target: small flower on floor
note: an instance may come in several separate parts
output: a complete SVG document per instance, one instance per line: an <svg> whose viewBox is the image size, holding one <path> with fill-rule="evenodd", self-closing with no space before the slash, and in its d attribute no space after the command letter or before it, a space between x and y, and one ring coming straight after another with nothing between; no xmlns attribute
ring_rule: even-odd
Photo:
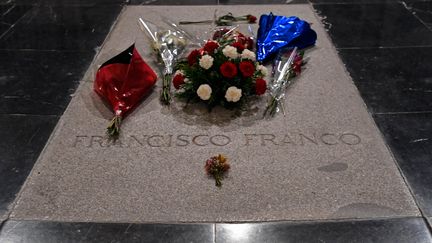
<svg viewBox="0 0 432 243"><path fill-rule="evenodd" d="M214 156L207 160L205 164L205 170L208 175L213 177L216 181L216 186L221 188L222 184L221 180L222 181L224 173L228 171L230 168L230 166L227 160L223 155L219 154L218 156Z"/></svg>

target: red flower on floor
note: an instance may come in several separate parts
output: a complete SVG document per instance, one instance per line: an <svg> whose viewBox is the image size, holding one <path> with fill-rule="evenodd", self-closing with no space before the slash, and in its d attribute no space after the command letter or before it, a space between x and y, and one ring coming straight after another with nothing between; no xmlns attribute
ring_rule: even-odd
<svg viewBox="0 0 432 243"><path fill-rule="evenodd" d="M221 29L214 32L216 33L214 33L212 38L213 40L217 40L221 38L230 30L225 28L223 29Z"/></svg>
<svg viewBox="0 0 432 243"><path fill-rule="evenodd" d="M264 94L267 88L267 84L265 80L260 78L256 80L255 89L255 91L257 95L261 95Z"/></svg>
<svg viewBox="0 0 432 243"><path fill-rule="evenodd" d="M206 161L205 166L205 170L207 174L208 175L213 177L216 181L216 186L221 188L222 184L222 180L225 172L226 174L230 168L230 166L227 160L223 155L220 154L212 157Z"/></svg>
<svg viewBox="0 0 432 243"><path fill-rule="evenodd" d="M241 43L239 42L235 42L231 45L236 48L237 48L237 50L240 54L245 48L245 46Z"/></svg>
<svg viewBox="0 0 432 243"><path fill-rule="evenodd" d="M181 85L185 84L184 83L184 81L185 77L181 74L177 74L173 79L173 84L176 89L179 89Z"/></svg>
<svg viewBox="0 0 432 243"><path fill-rule="evenodd" d="M208 41L204 46L203 48L205 52L206 51L209 54L213 54L215 50L219 47L219 44L217 42L213 41Z"/></svg>
<svg viewBox="0 0 432 243"><path fill-rule="evenodd" d="M236 65L233 63L228 61L224 63L223 63L220 68L221 73L224 77L231 78L235 77L237 74L238 73Z"/></svg>
<svg viewBox="0 0 432 243"><path fill-rule="evenodd" d="M200 55L200 51L198 50L193 50L189 55L187 59L188 59L188 63L190 66L194 65L197 61L198 56Z"/></svg>
<svg viewBox="0 0 432 243"><path fill-rule="evenodd" d="M292 67L294 71L297 76L300 75L301 71L301 68L303 64L303 59L301 55L297 55L294 60L293 65Z"/></svg>
<svg viewBox="0 0 432 243"><path fill-rule="evenodd" d="M247 21L250 23L256 23L257 18L255 16L251 15L247 15L246 18L247 16Z"/></svg>
<svg viewBox="0 0 432 243"><path fill-rule="evenodd" d="M255 72L255 68L254 64L250 61L242 61L241 63L240 61L239 67L241 72L244 77L251 77L254 73Z"/></svg>

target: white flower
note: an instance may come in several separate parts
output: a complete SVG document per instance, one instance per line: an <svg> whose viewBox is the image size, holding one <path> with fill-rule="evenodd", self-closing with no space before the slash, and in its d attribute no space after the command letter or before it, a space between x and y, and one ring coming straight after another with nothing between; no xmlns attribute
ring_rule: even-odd
<svg viewBox="0 0 432 243"><path fill-rule="evenodd" d="M244 49L241 55L241 58L244 59L249 59L253 61L257 60L256 59L255 53L247 49Z"/></svg>
<svg viewBox="0 0 432 243"><path fill-rule="evenodd" d="M225 97L228 102L235 102L239 101L242 95L242 90L237 88L238 87L232 86L228 88L226 92Z"/></svg>
<svg viewBox="0 0 432 243"><path fill-rule="evenodd" d="M213 65L213 61L214 61L213 57L212 57L208 55L205 55L201 57L199 61L199 65L203 68L207 70Z"/></svg>
<svg viewBox="0 0 432 243"><path fill-rule="evenodd" d="M268 70L265 66L261 65L258 65L257 68L257 70L261 72L263 75L263 76L267 76L268 74Z"/></svg>
<svg viewBox="0 0 432 243"><path fill-rule="evenodd" d="M188 78L184 78L184 82L187 83L191 82L190 81Z"/></svg>
<svg viewBox="0 0 432 243"><path fill-rule="evenodd" d="M176 71L174 75L175 76L181 74L179 75L185 76L183 70L179 70L181 69L177 70Z"/></svg>
<svg viewBox="0 0 432 243"><path fill-rule="evenodd" d="M227 45L222 51L223 54L227 57L233 59L237 58L239 54L238 55L237 48L233 47L234 46Z"/></svg>
<svg viewBox="0 0 432 243"><path fill-rule="evenodd" d="M209 100L211 96L212 91L211 87L207 84L203 84L202 86L201 84L197 90L197 95L203 100Z"/></svg>

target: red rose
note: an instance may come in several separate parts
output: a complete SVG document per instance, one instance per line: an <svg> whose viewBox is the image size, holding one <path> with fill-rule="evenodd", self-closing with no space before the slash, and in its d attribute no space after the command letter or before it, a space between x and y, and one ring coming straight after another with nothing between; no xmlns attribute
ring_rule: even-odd
<svg viewBox="0 0 432 243"><path fill-rule="evenodd" d="M231 45L236 48L238 49L236 50L240 53L245 49L244 45L241 43L237 41L238 42L235 42Z"/></svg>
<svg viewBox="0 0 432 243"><path fill-rule="evenodd" d="M255 81L256 82L255 87L255 91L257 95L261 95L264 94L267 88L267 85L265 80L260 78Z"/></svg>
<svg viewBox="0 0 432 243"><path fill-rule="evenodd" d="M256 23L257 18L255 16L251 15L247 15L247 21L250 23Z"/></svg>
<svg viewBox="0 0 432 243"><path fill-rule="evenodd" d="M236 39L236 41L241 43L244 47L245 48L249 49L250 50L254 49L253 48L253 38L249 37L246 36L241 33L238 33L235 39Z"/></svg>
<svg viewBox="0 0 432 243"><path fill-rule="evenodd" d="M215 32L212 38L213 40L217 40L219 39L230 30L227 29L225 28L223 29L222 29L215 31Z"/></svg>
<svg viewBox="0 0 432 243"><path fill-rule="evenodd" d="M188 59L188 62L190 66L191 66L197 62L197 59L200 54L199 50L196 50L196 49L192 51L189 55L187 59Z"/></svg>
<svg viewBox="0 0 432 243"><path fill-rule="evenodd" d="M294 60L293 67L293 69L295 73L297 76L300 75L301 71L301 68L303 64L302 56L298 55Z"/></svg>
<svg viewBox="0 0 432 243"><path fill-rule="evenodd" d="M253 48L254 42L252 38L247 38L245 47L250 50L254 49Z"/></svg>
<svg viewBox="0 0 432 243"><path fill-rule="evenodd" d="M254 64L250 61L242 61L241 63L240 61L239 67L241 72L244 77L251 77L254 73L255 72L255 68Z"/></svg>
<svg viewBox="0 0 432 243"><path fill-rule="evenodd" d="M220 66L220 71L224 77L231 78L235 77L237 74L237 68L235 64L231 62L228 61L224 63Z"/></svg>
<svg viewBox="0 0 432 243"><path fill-rule="evenodd" d="M213 54L215 49L216 50L219 46L220 45L216 42L212 41L208 41L204 46L203 48L205 52L206 51L209 54Z"/></svg>
<svg viewBox="0 0 432 243"><path fill-rule="evenodd" d="M185 84L184 83L184 81L185 77L181 74L177 74L173 79L173 84L175 88L175 89L179 89L181 85Z"/></svg>

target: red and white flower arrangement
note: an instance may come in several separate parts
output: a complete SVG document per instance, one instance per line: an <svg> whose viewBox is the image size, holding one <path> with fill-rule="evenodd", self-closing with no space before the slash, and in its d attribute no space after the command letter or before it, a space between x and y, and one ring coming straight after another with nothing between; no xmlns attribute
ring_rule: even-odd
<svg viewBox="0 0 432 243"><path fill-rule="evenodd" d="M233 108L238 107L245 103L250 96L263 95L267 88L267 82L263 79L267 74L267 69L258 62L257 63L255 54L252 50L253 40L236 31L220 30L215 33L213 40L209 40L202 48L191 51L186 60L178 63L173 80L173 84L176 90L176 96L189 102L204 102L210 110L214 107L218 105L228 108Z"/></svg>

